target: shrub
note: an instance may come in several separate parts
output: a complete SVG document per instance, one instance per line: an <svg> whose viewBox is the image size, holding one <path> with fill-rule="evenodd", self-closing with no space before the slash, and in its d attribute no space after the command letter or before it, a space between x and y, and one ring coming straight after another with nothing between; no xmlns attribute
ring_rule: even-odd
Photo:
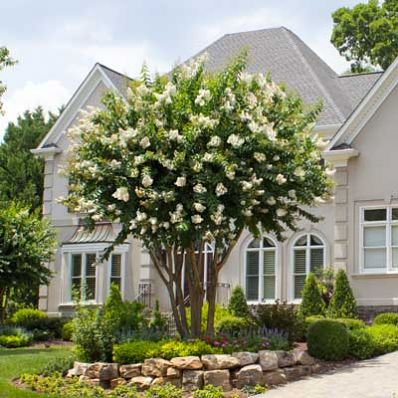
<svg viewBox="0 0 398 398"><path fill-rule="evenodd" d="M63 325L62 332L62 340L67 341L71 341L73 336L74 330L74 323L73 321L69 321Z"/></svg>
<svg viewBox="0 0 398 398"><path fill-rule="evenodd" d="M11 323L18 326L25 328L28 330L32 330L37 328L41 329L47 318L47 315L42 311L36 309L30 308L25 308L19 310L14 313L11 319Z"/></svg>
<svg viewBox="0 0 398 398"><path fill-rule="evenodd" d="M379 314L374 318L373 323L374 325L389 324L398 326L398 313L383 313Z"/></svg>
<svg viewBox="0 0 398 398"><path fill-rule="evenodd" d="M236 317L242 317L244 318L249 316L250 312L245 294L241 286L237 286L233 289L229 303L228 309L230 313Z"/></svg>
<svg viewBox="0 0 398 398"><path fill-rule="evenodd" d="M302 300L300 305L299 310L300 315L304 318L315 315L322 315L325 310L325 305L321 295L317 281L313 273L309 273L306 279L302 292Z"/></svg>
<svg viewBox="0 0 398 398"><path fill-rule="evenodd" d="M76 316L74 320L74 326L73 341L76 346L76 352L79 359L88 362L95 362L99 361L108 362L112 360L112 352L114 340L113 333L114 330L109 320L105 318L103 308L99 309L91 309L78 306L76 308Z"/></svg>
<svg viewBox="0 0 398 398"><path fill-rule="evenodd" d="M370 334L376 347L376 355L380 355L394 351L398 349L398 328L393 325L373 325L375 326L368 327L367 330Z"/></svg>
<svg viewBox="0 0 398 398"><path fill-rule="evenodd" d="M364 322L363 321L358 319L344 318L337 318L339 319L334 319L335 321L340 323L345 326L348 330L354 330L363 328L366 326ZM328 319L323 316L319 315L315 316L311 316L306 318L305 321L307 328L314 323L318 321L324 319Z"/></svg>
<svg viewBox="0 0 398 398"><path fill-rule="evenodd" d="M255 314L255 320L259 327L274 330L276 329L284 332L287 336L290 342L298 341L302 339L305 333L305 327L303 319L298 316L295 306L290 304L282 303L278 299L273 305L258 305Z"/></svg>
<svg viewBox="0 0 398 398"><path fill-rule="evenodd" d="M193 398L223 398L224 394L222 387L216 387L210 384L206 385L203 389L199 390L195 390L193 394Z"/></svg>
<svg viewBox="0 0 398 398"><path fill-rule="evenodd" d="M58 357L54 358L47 362L45 366L37 372L39 374L43 376L50 376L55 373L59 373L63 376L65 376L68 370L72 368L74 363L75 357L71 352L69 355L62 357Z"/></svg>
<svg viewBox="0 0 398 398"><path fill-rule="evenodd" d="M245 331L253 326L249 319L237 316L232 315L228 315L223 318L216 323L215 328L217 333L225 334L231 336L238 336L245 333Z"/></svg>
<svg viewBox="0 0 398 398"><path fill-rule="evenodd" d="M182 398L183 394L183 390L169 383L168 384L162 385L154 385L150 387L146 392L145 390L144 397L147 398Z"/></svg>
<svg viewBox="0 0 398 398"><path fill-rule="evenodd" d="M146 358L161 357L161 346L159 342L138 340L132 342L115 345L113 351L113 360L118 363L125 364L134 363L138 363L143 362Z"/></svg>
<svg viewBox="0 0 398 398"><path fill-rule="evenodd" d="M28 342L19 336L10 336L0 335L0 346L7 348L16 348L26 346L28 345Z"/></svg>
<svg viewBox="0 0 398 398"><path fill-rule="evenodd" d="M332 318L357 318L358 316L356 305L356 302L345 271L340 269L337 273L334 291L328 307L328 316Z"/></svg>
<svg viewBox="0 0 398 398"><path fill-rule="evenodd" d="M265 386L257 384L258 385L252 386L248 385L243 387L241 390L241 391L249 396L257 395L266 393L267 392L267 388Z"/></svg>
<svg viewBox="0 0 398 398"><path fill-rule="evenodd" d="M320 267L316 269L315 274L319 289L324 302L326 307L328 307L331 298L333 294L335 281L335 270L331 267Z"/></svg>
<svg viewBox="0 0 398 398"><path fill-rule="evenodd" d="M349 347L349 334L346 327L339 322L332 320L324 319L326 320L320 320L314 323L309 327L307 341L309 354L317 358L327 360L341 360L347 358Z"/></svg>
<svg viewBox="0 0 398 398"><path fill-rule="evenodd" d="M155 307L152 314L152 318L150 323L149 328L153 333L161 335L167 332L167 319L161 314L160 309L159 302L160 301L156 300Z"/></svg>
<svg viewBox="0 0 398 398"><path fill-rule="evenodd" d="M115 388L107 393L106 398L141 398L141 394L138 393L134 387L135 386L129 385L120 385Z"/></svg>
<svg viewBox="0 0 398 398"><path fill-rule="evenodd" d="M12 327L0 327L0 346L8 348L12 348L28 346L32 340L32 334L28 332L22 328Z"/></svg>
<svg viewBox="0 0 398 398"><path fill-rule="evenodd" d="M214 323L215 325L221 320L225 317L230 316L231 314L228 309L220 305L216 304L215 311ZM202 307L202 318L201 327L203 334L206 330L207 324L208 306L208 303L206 302ZM190 327L191 315L190 309L189 306L186 310L186 312L188 324Z"/></svg>
<svg viewBox="0 0 398 398"><path fill-rule="evenodd" d="M374 357L376 355L377 349L376 345L372 336L367 327L360 329L352 330L349 336L349 355L357 359L366 359Z"/></svg>

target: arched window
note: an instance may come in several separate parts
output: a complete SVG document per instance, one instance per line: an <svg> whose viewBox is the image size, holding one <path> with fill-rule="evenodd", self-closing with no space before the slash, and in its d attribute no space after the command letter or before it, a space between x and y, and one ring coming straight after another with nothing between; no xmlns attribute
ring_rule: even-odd
<svg viewBox="0 0 398 398"><path fill-rule="evenodd" d="M274 241L267 237L264 237L260 239L255 239L251 241L246 250L245 256L246 270L246 278L245 285L246 297L248 301L260 302L266 300L275 300L276 296L276 245Z"/></svg>
<svg viewBox="0 0 398 398"><path fill-rule="evenodd" d="M309 272L315 272L325 266L325 243L320 237L314 234L305 234L297 238L293 246L293 299L300 299L302 290L305 282L306 277Z"/></svg>

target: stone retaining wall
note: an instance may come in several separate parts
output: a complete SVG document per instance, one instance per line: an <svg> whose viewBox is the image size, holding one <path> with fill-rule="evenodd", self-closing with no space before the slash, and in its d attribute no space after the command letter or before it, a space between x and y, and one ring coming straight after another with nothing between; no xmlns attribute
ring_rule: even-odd
<svg viewBox="0 0 398 398"><path fill-rule="evenodd" d="M73 368L68 371L67 377L79 377L81 381L94 385L99 385L105 388L114 388L119 385L129 384L134 386L141 391L152 385L169 383L182 388L186 391L191 391L209 384L222 387L226 391L236 388L241 388L247 385L278 385L310 375L319 370L319 365L306 351L296 350L292 352L263 350L258 353L241 352L230 355L221 354L211 355L180 357L174 358L169 361L159 358L146 359L143 363L123 365L112 363L87 363L75 362Z"/></svg>

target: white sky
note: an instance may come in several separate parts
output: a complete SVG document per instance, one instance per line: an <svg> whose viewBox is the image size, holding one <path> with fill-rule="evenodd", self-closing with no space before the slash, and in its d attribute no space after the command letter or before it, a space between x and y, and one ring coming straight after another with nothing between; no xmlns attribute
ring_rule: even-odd
<svg viewBox="0 0 398 398"><path fill-rule="evenodd" d="M99 62L133 77L137 75L143 62L147 62L153 71L166 72L178 61L185 60L224 34L280 26L285 26L295 32L337 72L347 70L347 64L330 43L332 27L331 13L340 6L354 6L359 0L338 1L334 0L321 1L309 0L161 0L69 0L65 2L45 0L0 0L0 13L2 20L0 27L0 46L7 46L13 55L19 62L17 66L2 72L0 77L9 87L3 99L6 116L0 116L0 140L8 122L15 120L18 114L41 105L47 110L56 110L67 101L95 63Z"/></svg>

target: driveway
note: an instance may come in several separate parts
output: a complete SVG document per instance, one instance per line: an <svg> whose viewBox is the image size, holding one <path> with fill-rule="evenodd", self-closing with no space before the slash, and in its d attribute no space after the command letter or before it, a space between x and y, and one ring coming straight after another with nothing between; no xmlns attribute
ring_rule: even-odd
<svg viewBox="0 0 398 398"><path fill-rule="evenodd" d="M318 375L282 386L265 394L258 395L256 398L361 398L398 398L398 351L369 360L360 362L348 367L324 374Z"/></svg>

